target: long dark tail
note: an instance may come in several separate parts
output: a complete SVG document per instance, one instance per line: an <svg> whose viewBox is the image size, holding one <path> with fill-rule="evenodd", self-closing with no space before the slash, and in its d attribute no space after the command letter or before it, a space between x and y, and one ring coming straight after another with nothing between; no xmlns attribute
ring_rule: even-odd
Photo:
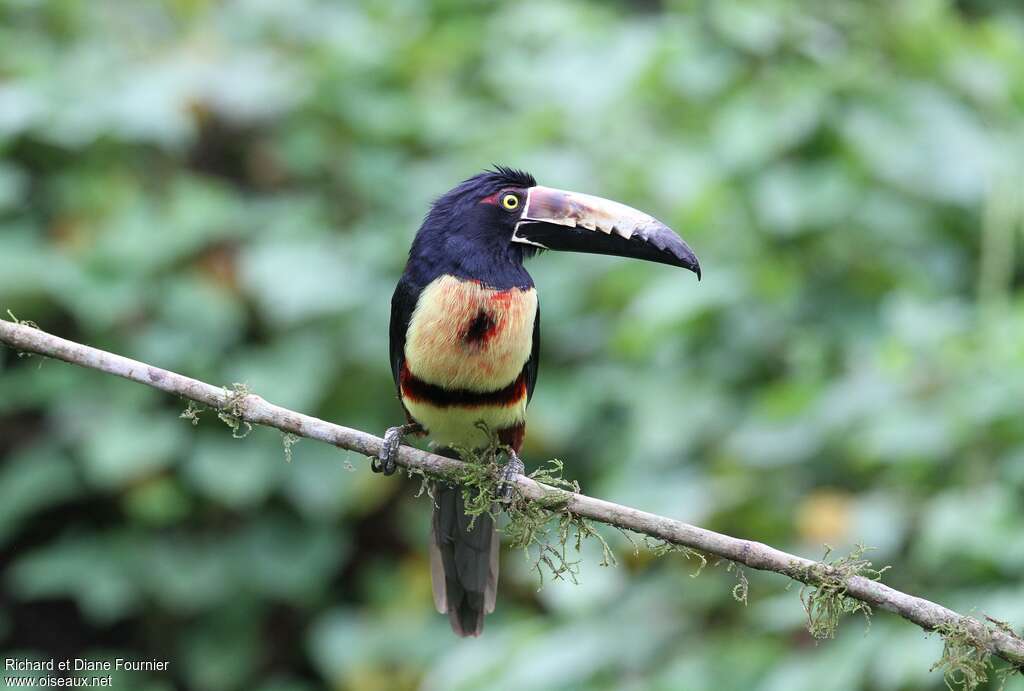
<svg viewBox="0 0 1024 691"><path fill-rule="evenodd" d="M483 629L484 615L493 612L495 605L499 567L498 560L499 543L492 517L486 514L478 516L470 530L471 519L465 513L461 487L443 485L439 483L435 487L430 554L434 601L439 612L448 614L453 631L460 636L479 636Z"/></svg>

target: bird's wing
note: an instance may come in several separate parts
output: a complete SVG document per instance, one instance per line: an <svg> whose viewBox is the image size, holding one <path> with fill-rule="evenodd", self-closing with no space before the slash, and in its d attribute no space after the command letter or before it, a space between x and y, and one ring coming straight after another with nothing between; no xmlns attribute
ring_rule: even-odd
<svg viewBox="0 0 1024 691"><path fill-rule="evenodd" d="M540 353L540 309L538 304L534 322L531 353L525 366L526 376L528 402L532 397L538 373L538 369Z"/></svg>
<svg viewBox="0 0 1024 691"><path fill-rule="evenodd" d="M400 375L404 358L406 334L420 291L404 276L400 280L393 295L390 325L390 358L393 377L396 387L400 387Z"/></svg>

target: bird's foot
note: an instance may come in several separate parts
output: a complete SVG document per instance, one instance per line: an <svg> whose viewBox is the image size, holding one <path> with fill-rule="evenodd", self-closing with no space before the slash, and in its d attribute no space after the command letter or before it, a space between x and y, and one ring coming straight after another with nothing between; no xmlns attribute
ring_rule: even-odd
<svg viewBox="0 0 1024 691"><path fill-rule="evenodd" d="M403 425L392 427L385 432L382 444L377 456L371 459L371 470L376 473L382 473L387 476L392 475L396 469L396 464L395 460L399 446L406 435L420 432L422 428L416 422Z"/></svg>
<svg viewBox="0 0 1024 691"><path fill-rule="evenodd" d="M516 485L516 478L524 473L525 469L525 465L516 453L510 450L509 453L509 459L503 469L501 479L497 487L496 492L499 501L503 503L510 503L513 497L513 492Z"/></svg>

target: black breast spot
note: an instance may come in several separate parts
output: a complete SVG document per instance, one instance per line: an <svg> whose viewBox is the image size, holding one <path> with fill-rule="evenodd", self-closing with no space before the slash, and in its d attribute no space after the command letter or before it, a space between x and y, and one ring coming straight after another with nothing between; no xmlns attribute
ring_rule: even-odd
<svg viewBox="0 0 1024 691"><path fill-rule="evenodd" d="M466 343L480 344L486 341L493 333L495 325L495 321L487 311L481 309L465 328L462 339Z"/></svg>

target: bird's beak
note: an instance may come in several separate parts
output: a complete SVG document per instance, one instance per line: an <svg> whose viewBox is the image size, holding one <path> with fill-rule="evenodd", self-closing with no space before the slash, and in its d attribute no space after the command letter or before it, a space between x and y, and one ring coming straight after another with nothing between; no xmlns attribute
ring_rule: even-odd
<svg viewBox="0 0 1024 691"><path fill-rule="evenodd" d="M635 258L677 266L692 270L700 279L701 269L697 257L687 244L673 231L655 218L623 204L598 197L541 186L528 188L525 206L513 233L512 241L547 249L612 255Z"/></svg>

